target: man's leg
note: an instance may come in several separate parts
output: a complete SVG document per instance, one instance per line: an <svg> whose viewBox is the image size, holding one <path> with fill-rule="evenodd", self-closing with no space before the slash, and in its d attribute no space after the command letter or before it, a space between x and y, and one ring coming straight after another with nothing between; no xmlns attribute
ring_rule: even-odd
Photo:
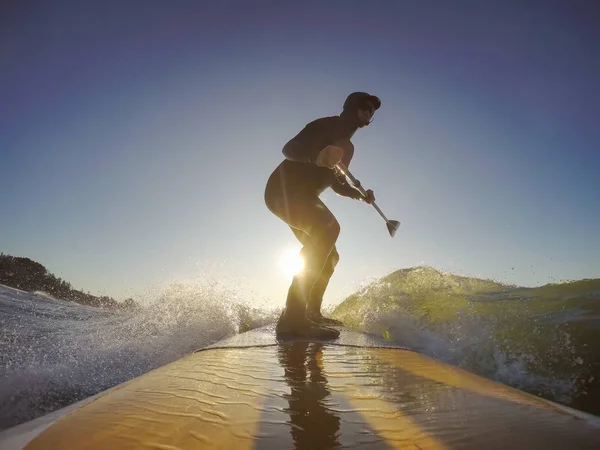
<svg viewBox="0 0 600 450"><path fill-rule="evenodd" d="M339 260L339 255L334 245L334 247L328 257L319 277L315 283L309 297L307 304L307 309L306 313L309 318L314 321L326 325L342 325L342 322L337 320L323 317L321 312L321 308L323 297L332 275Z"/></svg>
<svg viewBox="0 0 600 450"><path fill-rule="evenodd" d="M304 270L295 276L289 289L286 307L290 307L295 310L299 308L306 309L312 292L323 274L328 279L333 272L332 261L329 257L334 250L339 231L339 225L331 212L317 199L319 203L313 203L309 206L303 205L301 214L298 214L298 220L294 220L296 215L288 214L289 224L296 236L303 245L300 255L304 262ZM324 291L327 281L324 286L318 286Z"/></svg>
<svg viewBox="0 0 600 450"><path fill-rule="evenodd" d="M318 197L299 198L269 208L290 226L298 238L304 245L301 252L304 262L304 270L295 276L289 289L286 303L285 320L307 321L306 316L306 306L312 290L328 260L339 234L339 224L333 215Z"/></svg>
<svg viewBox="0 0 600 450"><path fill-rule="evenodd" d="M311 291L306 294L307 303L306 304L307 314L314 315L309 313L315 313L319 317L324 294L330 279L339 260L339 255L334 245L317 279L313 286ZM301 230L290 227L292 231L300 242L304 245L311 245L310 240L310 236ZM300 276L298 282L300 284Z"/></svg>

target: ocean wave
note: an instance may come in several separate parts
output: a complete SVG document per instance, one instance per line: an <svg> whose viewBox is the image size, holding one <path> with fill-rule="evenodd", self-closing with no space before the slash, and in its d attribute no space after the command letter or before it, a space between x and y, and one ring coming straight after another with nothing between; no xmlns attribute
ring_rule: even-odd
<svg viewBox="0 0 600 450"><path fill-rule="evenodd" d="M253 308L231 289L215 282L207 285L172 283L156 289L141 302L145 306L132 311L127 310L109 311L68 302L64 302L3 287L0 292L0 429L18 424L90 396L173 361L202 347L245 330L266 324L275 320L275 312Z"/></svg>
<svg viewBox="0 0 600 450"><path fill-rule="evenodd" d="M384 336L395 342L440 360L533 394L596 414L600 414L600 323L598 319L600 312L599 280L587 280L529 288L505 285L491 281L455 276L425 266L397 271L370 285L348 298L334 310L333 315L355 329Z"/></svg>
<svg viewBox="0 0 600 450"><path fill-rule="evenodd" d="M351 328L376 334L442 361L528 392L591 413L600 414L600 280L587 280L529 288L505 285L488 280L454 276L424 266L395 272L372 283L349 297L334 309L332 314ZM280 311L257 305L237 292L233 283L172 283L155 288L152 292L136 300L140 307L134 310L105 310L53 299L0 286L0 429L18 424L90 396L189 354L197 349L232 335L276 321Z"/></svg>

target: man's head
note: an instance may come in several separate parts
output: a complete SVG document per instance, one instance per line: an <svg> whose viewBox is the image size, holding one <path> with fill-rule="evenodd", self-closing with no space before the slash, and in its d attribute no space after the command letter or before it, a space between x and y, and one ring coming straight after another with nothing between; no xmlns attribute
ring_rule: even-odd
<svg viewBox="0 0 600 450"><path fill-rule="evenodd" d="M350 120L356 122L356 126L360 128L369 125L373 118L374 113L381 106L381 102L379 98L364 92L354 92L348 96L344 104L342 115L346 117Z"/></svg>

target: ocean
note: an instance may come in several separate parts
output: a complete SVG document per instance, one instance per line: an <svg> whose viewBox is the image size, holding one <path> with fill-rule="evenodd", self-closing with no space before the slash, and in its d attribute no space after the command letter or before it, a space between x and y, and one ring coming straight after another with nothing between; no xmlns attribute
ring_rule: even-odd
<svg viewBox="0 0 600 450"><path fill-rule="evenodd" d="M600 280L583 280L531 288L504 285L487 280L458 276L426 267L398 270L356 292L330 312L333 317L343 320L348 327L375 334L437 359L530 393L600 416ZM255 307L223 288L174 284L165 288L135 310L105 310L51 298L43 293L28 293L0 285L0 429L11 427L97 393L175 360L199 348L248 329L275 322L279 310Z"/></svg>

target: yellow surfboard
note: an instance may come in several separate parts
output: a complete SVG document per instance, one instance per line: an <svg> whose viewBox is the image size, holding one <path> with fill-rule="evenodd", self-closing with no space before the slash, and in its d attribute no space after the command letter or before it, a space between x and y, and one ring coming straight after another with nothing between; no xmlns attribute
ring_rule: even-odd
<svg viewBox="0 0 600 450"><path fill-rule="evenodd" d="M306 340L277 341L272 327L264 327L210 346L71 407L0 434L0 448L50 449L266 449L336 449L340 448L395 449L600 449L600 419L544 400L442 363L374 336L343 329L339 339L329 342Z"/></svg>

